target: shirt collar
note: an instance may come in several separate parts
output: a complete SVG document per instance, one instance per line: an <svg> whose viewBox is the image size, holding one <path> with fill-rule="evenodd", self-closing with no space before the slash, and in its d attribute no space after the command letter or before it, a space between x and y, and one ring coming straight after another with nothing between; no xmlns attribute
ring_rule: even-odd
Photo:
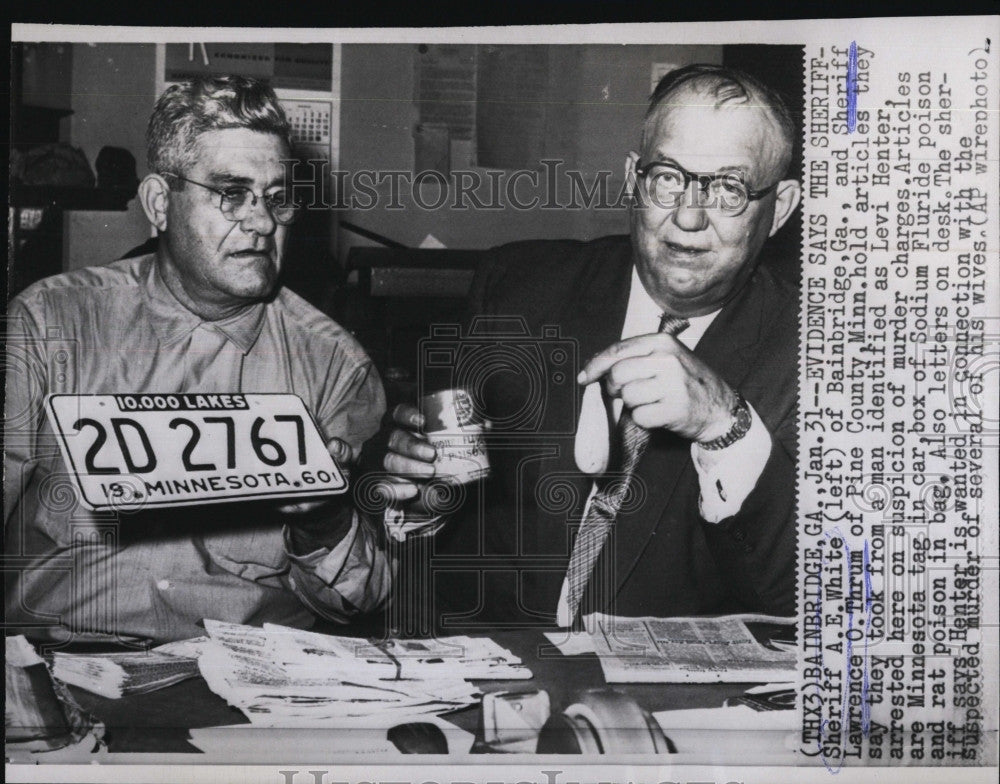
<svg viewBox="0 0 1000 784"><path fill-rule="evenodd" d="M216 321L206 321L186 308L170 291L159 272L155 256L151 255L147 263L149 268L145 276L143 294L153 327L160 341L168 345L179 342L200 325L218 330L245 355L251 350L262 330L266 305L262 302L255 303L231 317Z"/></svg>
<svg viewBox="0 0 1000 784"><path fill-rule="evenodd" d="M633 265L630 292L622 334L622 339L657 331L663 310L648 293L642 283L636 267ZM689 349L693 349L720 311L718 310L708 314L688 318L689 326L678 335L677 339Z"/></svg>

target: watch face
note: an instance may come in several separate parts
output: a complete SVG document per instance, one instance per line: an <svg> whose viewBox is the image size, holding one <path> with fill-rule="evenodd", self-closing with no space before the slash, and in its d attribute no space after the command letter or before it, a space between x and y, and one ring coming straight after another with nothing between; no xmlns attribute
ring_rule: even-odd
<svg viewBox="0 0 1000 784"><path fill-rule="evenodd" d="M734 443L744 436L750 429L752 422L752 417L747 404L742 395L738 393L737 402L732 413L735 419L731 428L727 433L709 442L700 444L702 447L711 450L721 449Z"/></svg>
<svg viewBox="0 0 1000 784"><path fill-rule="evenodd" d="M736 413L736 421L733 428L734 435L742 435L749 430L752 422L752 417L745 401L741 398L739 407Z"/></svg>

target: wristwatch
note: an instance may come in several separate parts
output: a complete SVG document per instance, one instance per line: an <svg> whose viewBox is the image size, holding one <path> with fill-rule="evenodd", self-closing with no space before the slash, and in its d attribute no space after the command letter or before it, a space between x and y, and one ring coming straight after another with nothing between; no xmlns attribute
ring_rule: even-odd
<svg viewBox="0 0 1000 784"><path fill-rule="evenodd" d="M729 446L744 437L751 427L752 419L750 410L746 401L740 392L735 391L736 401L731 412L733 423L729 431L723 435L706 442L697 442L701 448L711 451L719 450Z"/></svg>

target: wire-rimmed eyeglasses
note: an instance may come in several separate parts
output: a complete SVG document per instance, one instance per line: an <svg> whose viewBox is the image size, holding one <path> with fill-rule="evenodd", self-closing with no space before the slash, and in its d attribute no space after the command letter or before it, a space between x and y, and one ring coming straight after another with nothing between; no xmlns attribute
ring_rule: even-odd
<svg viewBox="0 0 1000 784"><path fill-rule="evenodd" d="M218 188L196 181L175 173L163 173L162 176L176 179L199 186L215 193L220 197L219 208L225 218L233 222L241 222L249 216L259 200L263 199L265 206L277 224L288 225L294 222L298 214L298 206L292 201L290 192L283 189L259 196L249 187L236 185Z"/></svg>
<svg viewBox="0 0 1000 784"><path fill-rule="evenodd" d="M697 202L691 206L701 208L714 208L728 216L737 216L743 213L751 201L759 200L773 191L781 180L763 189L754 190L745 185L743 172L737 170L718 173L698 173L690 172L674 162L664 161L654 161L644 164L638 160L635 170L637 176L644 180L646 194L654 205L662 208L671 209L679 206L686 195L691 182L698 182Z"/></svg>

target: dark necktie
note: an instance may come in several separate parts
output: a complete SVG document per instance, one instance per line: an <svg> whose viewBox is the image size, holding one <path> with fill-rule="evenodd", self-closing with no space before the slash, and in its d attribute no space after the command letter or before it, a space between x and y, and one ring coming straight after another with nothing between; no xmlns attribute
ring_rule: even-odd
<svg viewBox="0 0 1000 784"><path fill-rule="evenodd" d="M620 447L621 467L619 475L612 480L604 483L592 496L590 505L579 529L570 558L567 573L567 603L570 619L575 619L585 590L596 561L615 521L617 514L629 492L635 470L651 436L650 431L636 424L628 409L623 409L616 430L616 439ZM676 336L690 325L687 320L664 314L661 318L659 331Z"/></svg>

